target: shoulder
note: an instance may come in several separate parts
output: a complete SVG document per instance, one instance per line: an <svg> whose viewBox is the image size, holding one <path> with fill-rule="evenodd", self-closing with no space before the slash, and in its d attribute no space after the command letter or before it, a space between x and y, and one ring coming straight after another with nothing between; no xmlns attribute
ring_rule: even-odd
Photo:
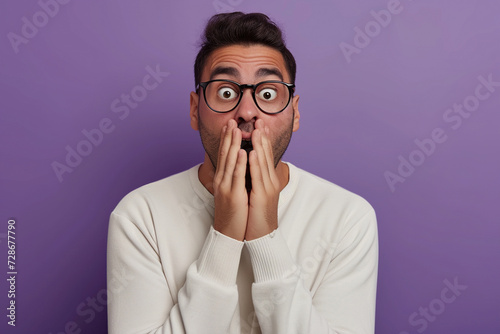
<svg viewBox="0 0 500 334"><path fill-rule="evenodd" d="M133 190L124 196L117 205L113 211L114 214L120 215L130 219L139 215L142 216L146 213L152 211L162 203L173 203L191 189L190 185L192 173L196 173L198 165L189 169L150 183Z"/></svg>
<svg viewBox="0 0 500 334"><path fill-rule="evenodd" d="M345 217L349 216L349 220L354 221L368 215L374 215L374 209L370 203L363 197L332 182L302 169L287 162L290 169L290 181L295 183L295 190L293 196L296 201L302 201L307 202L309 206L314 206L319 210L325 210L338 213Z"/></svg>

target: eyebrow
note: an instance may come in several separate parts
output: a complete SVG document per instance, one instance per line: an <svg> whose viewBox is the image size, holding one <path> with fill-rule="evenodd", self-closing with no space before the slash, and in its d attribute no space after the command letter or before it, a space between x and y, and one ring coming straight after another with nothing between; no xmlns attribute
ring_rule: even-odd
<svg viewBox="0 0 500 334"><path fill-rule="evenodd" d="M213 80L217 75L224 74L229 75L235 77L239 79L240 77L239 73L237 69L233 67L226 67L218 66L212 71L210 76L210 80Z"/></svg>
<svg viewBox="0 0 500 334"><path fill-rule="evenodd" d="M232 67L219 66L215 68L214 69L210 75L210 80L212 80L217 76L222 74L226 74L227 75L232 76L238 79L240 78L240 74L238 70L236 68ZM281 81L285 81L284 80L282 73L276 68L260 68L256 73L256 77L260 78L263 77L273 75L277 76Z"/></svg>
<svg viewBox="0 0 500 334"><path fill-rule="evenodd" d="M276 68L261 68L257 71L256 76L259 77L263 77L273 75L277 76L280 80L280 81L284 81L282 73Z"/></svg>

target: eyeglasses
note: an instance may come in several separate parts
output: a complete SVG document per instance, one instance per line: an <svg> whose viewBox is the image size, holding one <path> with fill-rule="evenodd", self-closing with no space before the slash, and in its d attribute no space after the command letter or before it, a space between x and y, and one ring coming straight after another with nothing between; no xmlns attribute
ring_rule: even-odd
<svg viewBox="0 0 500 334"><path fill-rule="evenodd" d="M205 82L202 82L198 85L203 88L204 99L208 107L212 110L218 113L224 113L229 112L236 108L242 99L244 89L248 88L252 90L252 96L255 103L258 108L265 113L270 114L274 114L282 112L289 104L294 91L295 85L293 84L272 80L260 82L254 85L248 84L240 84L230 80L220 79L216 79Z"/></svg>

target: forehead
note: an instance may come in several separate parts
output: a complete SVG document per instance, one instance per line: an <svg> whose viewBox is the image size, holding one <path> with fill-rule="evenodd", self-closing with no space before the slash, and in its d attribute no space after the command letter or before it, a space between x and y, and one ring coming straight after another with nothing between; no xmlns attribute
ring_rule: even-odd
<svg viewBox="0 0 500 334"><path fill-rule="evenodd" d="M217 69L224 68L234 68L236 73L230 75L238 76L242 79L250 80L256 77L258 73L263 73L262 69L271 70L280 73L283 78L283 81L288 82L290 80L282 54L277 50L267 46L261 45L232 45L217 49L210 54L204 67L202 74L202 81L210 80L213 73L217 72Z"/></svg>

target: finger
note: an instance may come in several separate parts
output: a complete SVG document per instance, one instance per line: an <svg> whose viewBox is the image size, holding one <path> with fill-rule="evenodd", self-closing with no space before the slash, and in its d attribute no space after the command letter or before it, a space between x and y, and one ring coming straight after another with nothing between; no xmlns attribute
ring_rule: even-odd
<svg viewBox="0 0 500 334"><path fill-rule="evenodd" d="M241 130L237 128L232 128L232 136L231 145L230 145L226 160L226 164L224 168L224 173L222 181L222 184L230 189L233 178L234 171L238 157L238 153L240 149L242 136Z"/></svg>
<svg viewBox="0 0 500 334"><path fill-rule="evenodd" d="M258 165L260 169L260 173L264 182L270 181L270 178L268 164L262 141L262 129L255 129L252 135L252 140L255 153L256 151Z"/></svg>
<svg viewBox="0 0 500 334"><path fill-rule="evenodd" d="M215 168L215 172L213 178L214 185L220 182L221 176L223 172L223 167L221 167L221 160L223 160L224 159L220 156L221 154L223 145L227 130L227 125L222 128L219 142L219 146L217 154L217 160Z"/></svg>
<svg viewBox="0 0 500 334"><path fill-rule="evenodd" d="M245 180L247 161L247 154L245 150L241 149L237 152L237 160L233 175L232 186L232 190L237 191L246 189L245 188Z"/></svg>
<svg viewBox="0 0 500 334"><path fill-rule="evenodd" d="M251 151L250 152L248 157L249 159L250 171L252 183L252 192L261 192L264 188L262 175L261 170L258 159L258 155L255 151L255 149Z"/></svg>
<svg viewBox="0 0 500 334"><path fill-rule="evenodd" d="M272 150L272 146L269 139L269 129L265 124L263 120L257 120L255 124L256 124L256 129L259 129L259 133L264 154L266 159L265 160L268 165L269 163L272 167L274 162L273 157Z"/></svg>
<svg viewBox="0 0 500 334"><path fill-rule="evenodd" d="M223 133L221 136L220 144L218 154L217 166L216 170L216 174L222 175L224 174L227 154L231 143L233 123L230 121L223 129Z"/></svg>
<svg viewBox="0 0 500 334"><path fill-rule="evenodd" d="M260 130L262 145L265 156L265 160L270 180L276 181L277 174L276 173L276 169L273 150L272 145L269 134L270 134L270 130L261 119L256 122L256 128L259 128Z"/></svg>
<svg viewBox="0 0 500 334"><path fill-rule="evenodd" d="M266 163L267 161L268 168L270 175L273 175L273 171L275 170L275 164L272 146L269 137L269 129L266 125L262 134L262 144L266 158Z"/></svg>

